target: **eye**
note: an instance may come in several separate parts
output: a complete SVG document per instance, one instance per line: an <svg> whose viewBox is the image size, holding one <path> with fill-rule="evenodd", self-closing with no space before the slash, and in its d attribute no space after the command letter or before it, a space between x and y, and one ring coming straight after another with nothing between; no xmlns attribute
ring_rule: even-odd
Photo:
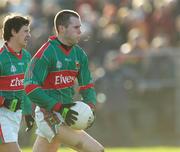
<svg viewBox="0 0 180 152"><path fill-rule="evenodd" d="M80 29L80 26L75 26L75 29Z"/></svg>

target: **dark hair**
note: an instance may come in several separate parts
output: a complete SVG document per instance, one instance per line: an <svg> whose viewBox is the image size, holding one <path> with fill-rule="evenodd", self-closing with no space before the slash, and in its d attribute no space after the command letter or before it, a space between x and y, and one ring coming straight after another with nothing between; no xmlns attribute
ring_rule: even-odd
<svg viewBox="0 0 180 152"><path fill-rule="evenodd" d="M58 26L61 25L67 27L69 24L70 17L73 17L71 16L75 17L80 18L79 14L76 12L72 10L63 10L59 12L58 12L55 17L54 20L54 26L56 31L58 31Z"/></svg>
<svg viewBox="0 0 180 152"><path fill-rule="evenodd" d="M30 19L29 19L26 17L25 17L18 15L9 15L5 17L3 24L3 38L5 41L9 41L12 36L12 29L16 31L14 32L19 32L19 30L23 27L21 26L27 25L27 27L30 23Z"/></svg>

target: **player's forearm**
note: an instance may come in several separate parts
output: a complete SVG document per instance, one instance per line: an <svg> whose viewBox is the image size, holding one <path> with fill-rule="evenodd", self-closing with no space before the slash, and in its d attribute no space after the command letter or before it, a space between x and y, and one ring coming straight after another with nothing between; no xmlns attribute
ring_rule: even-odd
<svg viewBox="0 0 180 152"><path fill-rule="evenodd" d="M25 95L24 94L23 99L21 104L22 112L24 115L31 114L32 114L32 104L29 98L27 98L29 97Z"/></svg>
<svg viewBox="0 0 180 152"><path fill-rule="evenodd" d="M83 100L86 104L87 103L93 103L91 104L96 105L96 93L94 89L95 88L87 88L89 89L81 90L80 91L81 96L82 94Z"/></svg>
<svg viewBox="0 0 180 152"><path fill-rule="evenodd" d="M31 85L27 85L25 89L27 94L31 101L38 105L39 106L48 110L49 111L51 111L54 106L57 102L56 100L49 96L44 92L45 91L40 88L42 87L37 87L32 90L29 91L28 87Z"/></svg>

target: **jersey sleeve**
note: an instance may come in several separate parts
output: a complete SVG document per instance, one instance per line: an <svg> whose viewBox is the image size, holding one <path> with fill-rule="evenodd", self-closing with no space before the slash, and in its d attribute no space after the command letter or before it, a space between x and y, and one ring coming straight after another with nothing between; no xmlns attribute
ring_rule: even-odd
<svg viewBox="0 0 180 152"><path fill-rule="evenodd" d="M78 78L77 76L78 81L80 88L79 86L79 91L82 97L84 102L89 103L91 103L95 105L96 103L96 93L94 87L94 85L91 73L90 72L88 64L88 60L87 56L83 51L83 54L81 58L80 69L79 68Z"/></svg>
<svg viewBox="0 0 180 152"><path fill-rule="evenodd" d="M3 67L1 54L0 52L0 76L2 73L2 69Z"/></svg>
<svg viewBox="0 0 180 152"><path fill-rule="evenodd" d="M2 64L0 60L0 76L1 74L2 68Z"/></svg>
<svg viewBox="0 0 180 152"><path fill-rule="evenodd" d="M31 101L38 105L39 106L46 109L50 111L57 102L55 99L47 95L43 89L42 90L42 85L46 78L48 73L48 64L49 62L46 56L42 55L41 57L35 55L32 59L26 71L25 76L24 84L25 86L25 90L27 94Z"/></svg>
<svg viewBox="0 0 180 152"><path fill-rule="evenodd" d="M24 94L22 98L21 109L22 107L22 114L25 115L32 114L32 105L31 101L25 93L24 91Z"/></svg>
<svg viewBox="0 0 180 152"><path fill-rule="evenodd" d="M22 100L21 106L22 112L23 115L32 114L32 105L31 101L26 94L25 91L23 91ZM26 57L28 61L29 64L31 58L31 54L30 53L26 51L25 54L26 52Z"/></svg>

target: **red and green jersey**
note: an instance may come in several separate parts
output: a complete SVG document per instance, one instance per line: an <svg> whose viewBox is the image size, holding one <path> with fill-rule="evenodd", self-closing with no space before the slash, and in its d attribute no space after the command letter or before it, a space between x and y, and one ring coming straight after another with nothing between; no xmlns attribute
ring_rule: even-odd
<svg viewBox="0 0 180 152"><path fill-rule="evenodd" d="M16 98L20 99L22 104L21 105L23 113L24 114L29 114L32 112L31 109L31 104L30 100L26 94L24 90L24 86L23 84L24 78L24 74L27 66L31 58L31 56L29 52L28 52L24 49L22 49L19 55L15 53L12 49L7 46L7 44L3 44L5 45L1 48L0 49L0 96L1 96L8 99L12 99Z"/></svg>
<svg viewBox="0 0 180 152"><path fill-rule="evenodd" d="M32 59L26 72L25 77L25 88L26 92L32 101L38 105L48 110L52 110L55 104L59 102L64 103L69 103L73 102L73 97L75 93L74 87L77 79L79 86L79 91L82 97L84 102L89 103L96 104L96 94L94 88L93 82L88 66L88 60L87 56L83 50L78 45L74 45L71 49L68 50L64 48L62 43L53 35L37 52Z"/></svg>

